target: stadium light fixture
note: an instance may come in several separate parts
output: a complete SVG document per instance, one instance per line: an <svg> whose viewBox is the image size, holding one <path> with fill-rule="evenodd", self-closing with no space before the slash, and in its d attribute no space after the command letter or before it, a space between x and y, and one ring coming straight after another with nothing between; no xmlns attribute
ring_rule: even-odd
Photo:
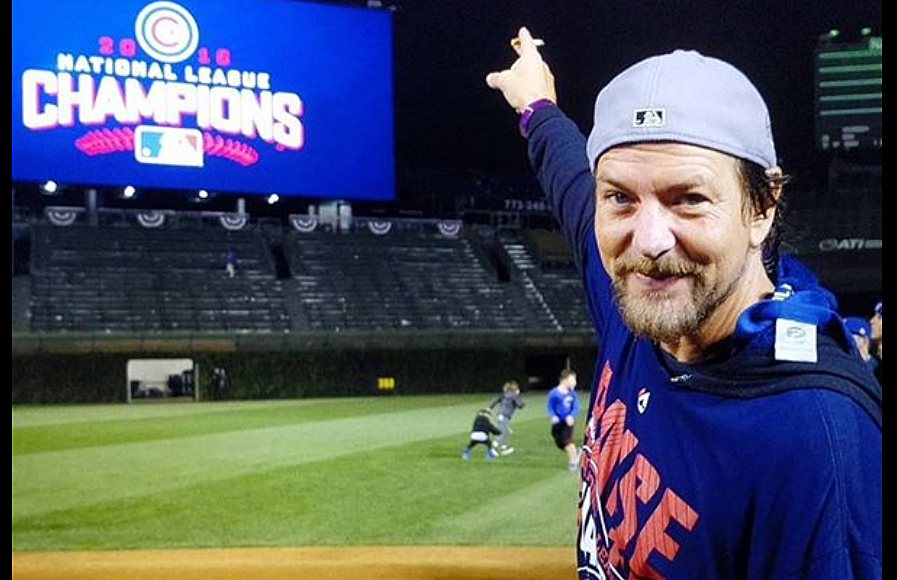
<svg viewBox="0 0 897 580"><path fill-rule="evenodd" d="M840 30L836 29L830 29L830 30L820 35L819 38L820 43L826 45L830 45L840 34Z"/></svg>
<svg viewBox="0 0 897 580"><path fill-rule="evenodd" d="M52 180L49 180L41 184L40 188L43 193L47 195L53 195L59 192L59 188L58 183Z"/></svg>
<svg viewBox="0 0 897 580"><path fill-rule="evenodd" d="M191 203L195 203L202 204L208 202L215 197L215 193L209 190L205 189L198 189L198 190L187 192L185 198Z"/></svg>

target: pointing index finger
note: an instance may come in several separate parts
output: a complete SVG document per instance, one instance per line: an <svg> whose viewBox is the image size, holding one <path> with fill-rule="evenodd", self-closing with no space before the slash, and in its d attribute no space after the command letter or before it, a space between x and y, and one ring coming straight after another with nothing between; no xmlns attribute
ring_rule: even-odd
<svg viewBox="0 0 897 580"><path fill-rule="evenodd" d="M533 53L538 53L537 47L545 44L541 39L534 39L529 31L526 27L520 27L517 38L512 39L511 43L517 53L521 56L529 55Z"/></svg>

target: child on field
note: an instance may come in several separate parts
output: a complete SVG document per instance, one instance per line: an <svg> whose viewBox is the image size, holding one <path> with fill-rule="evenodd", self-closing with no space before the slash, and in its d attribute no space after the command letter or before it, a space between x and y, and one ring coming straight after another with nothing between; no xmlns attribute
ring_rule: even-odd
<svg viewBox="0 0 897 580"><path fill-rule="evenodd" d="M490 408L497 412L498 427L501 432L496 441L496 445L500 454L505 455L513 453L514 448L508 445L508 438L511 433L510 424L511 419L516 410L524 407L525 404L520 397L520 391L519 384L515 381L511 380L506 382L503 386L503 392L491 403Z"/></svg>
<svg viewBox="0 0 897 580"><path fill-rule="evenodd" d="M487 408L483 408L478 411L471 430L469 443L464 449L462 453L462 458L466 460L470 459L472 448L480 444L486 446L486 459L491 460L499 456L498 452L495 448L492 440L492 436L501 434L500 429L493 423L491 410Z"/></svg>

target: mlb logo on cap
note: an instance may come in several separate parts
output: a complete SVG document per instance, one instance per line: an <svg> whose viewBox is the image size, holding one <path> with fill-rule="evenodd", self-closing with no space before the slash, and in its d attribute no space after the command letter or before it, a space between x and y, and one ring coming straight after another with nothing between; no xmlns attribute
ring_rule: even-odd
<svg viewBox="0 0 897 580"><path fill-rule="evenodd" d="M638 109L634 111L633 118L633 127L649 128L650 127L664 127L666 120L666 111L662 108L649 108L647 109Z"/></svg>

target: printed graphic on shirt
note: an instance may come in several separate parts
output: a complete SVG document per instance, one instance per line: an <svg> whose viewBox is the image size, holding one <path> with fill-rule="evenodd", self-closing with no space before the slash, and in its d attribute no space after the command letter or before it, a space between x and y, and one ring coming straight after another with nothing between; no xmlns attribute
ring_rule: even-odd
<svg viewBox="0 0 897 580"><path fill-rule="evenodd" d="M637 409L640 414L644 414L647 408L650 397L650 393L644 386L639 392L637 402Z"/></svg>
<svg viewBox="0 0 897 580"><path fill-rule="evenodd" d="M699 518L698 512L670 488L664 485L662 476L647 457L640 452L638 438L626 427L627 406L620 398L608 404L607 395L614 372L606 361L599 379L590 420L585 429L586 433L582 456L582 482L578 515L579 535L579 578L610 579L652 579L661 580L665 577L648 563L659 558L674 562L681 545L667 532L675 526L685 533L693 530ZM646 388L637 399L637 407L642 410L648 403Z"/></svg>

